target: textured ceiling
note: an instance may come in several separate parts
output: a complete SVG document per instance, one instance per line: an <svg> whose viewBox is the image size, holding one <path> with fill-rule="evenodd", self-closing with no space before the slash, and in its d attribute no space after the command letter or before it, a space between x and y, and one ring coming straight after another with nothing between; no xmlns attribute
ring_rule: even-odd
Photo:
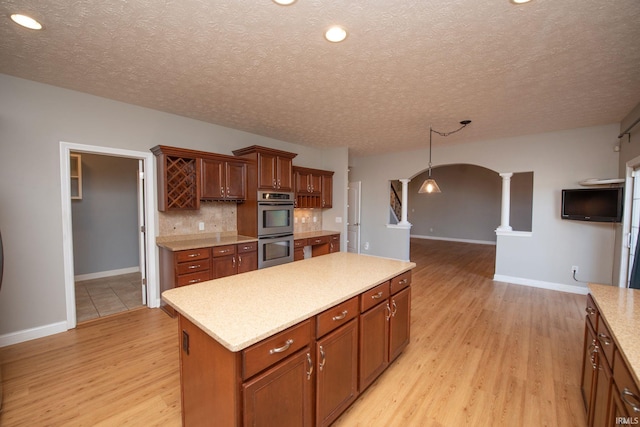
<svg viewBox="0 0 640 427"><path fill-rule="evenodd" d="M474 120L468 128L447 138L434 138L434 145L528 134L619 122L640 100L640 0L536 0L524 5L513 5L507 0L407 0L394 2L379 0L299 0L289 7L278 6L270 0L144 0L115 1L89 0L3 0L0 4L0 73L16 76L160 110L303 145L318 147L348 146L352 155L367 155L426 147L429 125L440 131L454 130L462 119ZM44 31L25 30L12 22L7 15L17 12L27 13L44 23ZM336 22L350 31L345 41L336 45L323 40L323 29Z"/></svg>

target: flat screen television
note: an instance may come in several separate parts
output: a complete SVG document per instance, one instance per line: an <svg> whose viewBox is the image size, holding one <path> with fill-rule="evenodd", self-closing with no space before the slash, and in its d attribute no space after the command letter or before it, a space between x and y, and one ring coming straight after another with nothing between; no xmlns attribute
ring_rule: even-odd
<svg viewBox="0 0 640 427"><path fill-rule="evenodd" d="M612 188L565 189L562 190L561 216L562 219L598 222L621 222L623 209L623 187L614 187Z"/></svg>

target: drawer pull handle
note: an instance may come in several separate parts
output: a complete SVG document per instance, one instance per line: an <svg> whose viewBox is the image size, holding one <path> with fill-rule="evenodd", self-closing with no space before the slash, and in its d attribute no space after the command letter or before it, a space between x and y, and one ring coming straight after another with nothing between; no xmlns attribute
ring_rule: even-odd
<svg viewBox="0 0 640 427"><path fill-rule="evenodd" d="M332 320L336 321L341 320L345 318L348 312L348 310L343 310L341 314L332 317Z"/></svg>
<svg viewBox="0 0 640 427"><path fill-rule="evenodd" d="M194 269L199 268L202 266L200 265L192 265L187 267L189 268L187 269Z"/></svg>
<svg viewBox="0 0 640 427"><path fill-rule="evenodd" d="M407 280L409 279L405 278L399 281L400 286L401 285L403 285L407 283L409 281Z"/></svg>
<svg viewBox="0 0 640 427"><path fill-rule="evenodd" d="M596 312L595 308L591 307L586 307L585 310L588 315L595 315L596 313Z"/></svg>
<svg viewBox="0 0 640 427"><path fill-rule="evenodd" d="M190 284L196 283L201 281L201 279L193 279L188 282Z"/></svg>
<svg viewBox="0 0 640 427"><path fill-rule="evenodd" d="M197 257L200 256L200 253L195 253L193 254L189 254L188 257L191 258Z"/></svg>
<svg viewBox="0 0 640 427"><path fill-rule="evenodd" d="M376 294L371 296L372 299L379 299L383 296L383 292L381 291Z"/></svg>
<svg viewBox="0 0 640 427"><path fill-rule="evenodd" d="M313 364L310 353L308 353L306 354L307 358L307 361L309 369L306 373L307 373L307 379L309 380L311 379L311 375L313 372Z"/></svg>
<svg viewBox="0 0 640 427"><path fill-rule="evenodd" d="M288 339L282 347L274 348L269 351L270 354L280 353L284 352L290 348L294 341L293 339Z"/></svg>
<svg viewBox="0 0 640 427"><path fill-rule="evenodd" d="M625 387L623 391L621 393L621 398L625 404L629 405L634 411L635 412L640 412L640 407L637 403L631 402L627 398L630 397L638 402L640 402L640 398L637 396L627 388Z"/></svg>
<svg viewBox="0 0 640 427"><path fill-rule="evenodd" d="M599 333L598 336L598 337L602 339L602 341L605 345L609 345L611 344L610 337L603 333Z"/></svg>

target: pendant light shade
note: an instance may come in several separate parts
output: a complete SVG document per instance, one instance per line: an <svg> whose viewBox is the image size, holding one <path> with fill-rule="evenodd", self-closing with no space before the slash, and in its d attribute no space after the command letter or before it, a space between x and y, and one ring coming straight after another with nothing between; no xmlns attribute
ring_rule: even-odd
<svg viewBox="0 0 640 427"><path fill-rule="evenodd" d="M421 186L418 192L419 193L440 193L441 191L438 185L434 179L430 178L426 180L425 180Z"/></svg>
<svg viewBox="0 0 640 427"><path fill-rule="evenodd" d="M433 130L430 125L429 142L429 154L428 175L428 179L425 180L419 189L417 193L423 194L442 193L438 185L431 175L432 167L432 135L434 132L440 135L445 137L453 133L457 132L467 126L472 120L464 120L460 122L461 127L453 131L446 133Z"/></svg>

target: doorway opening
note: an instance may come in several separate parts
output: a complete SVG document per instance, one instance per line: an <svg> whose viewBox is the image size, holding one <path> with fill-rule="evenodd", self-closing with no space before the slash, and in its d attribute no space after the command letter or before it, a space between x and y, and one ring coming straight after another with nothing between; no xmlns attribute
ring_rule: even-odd
<svg viewBox="0 0 640 427"><path fill-rule="evenodd" d="M60 151L62 194L63 242L65 285L67 312L67 329L73 329L80 322L116 313L119 309L146 305L151 308L159 306L159 293L156 275L155 224L155 202L152 169L153 155L149 153L61 142ZM108 223L98 226L95 220L103 215L83 212L78 203L78 172L72 166L74 157L92 158L93 168L85 168L84 173L107 171L115 164L121 164L134 171L129 190L116 190L130 193L128 207L116 200L104 201L102 206L92 206L94 210L129 210L128 227L124 234L120 228L125 226L121 223ZM107 243L118 233L133 244L123 249L123 253L110 257L106 257L100 252ZM117 258L119 256L133 258L136 265L123 268L115 268L105 258ZM88 179L80 193L81 197L89 197ZM113 183L106 183L109 188L105 193L113 192ZM94 312L90 313L92 305Z"/></svg>

